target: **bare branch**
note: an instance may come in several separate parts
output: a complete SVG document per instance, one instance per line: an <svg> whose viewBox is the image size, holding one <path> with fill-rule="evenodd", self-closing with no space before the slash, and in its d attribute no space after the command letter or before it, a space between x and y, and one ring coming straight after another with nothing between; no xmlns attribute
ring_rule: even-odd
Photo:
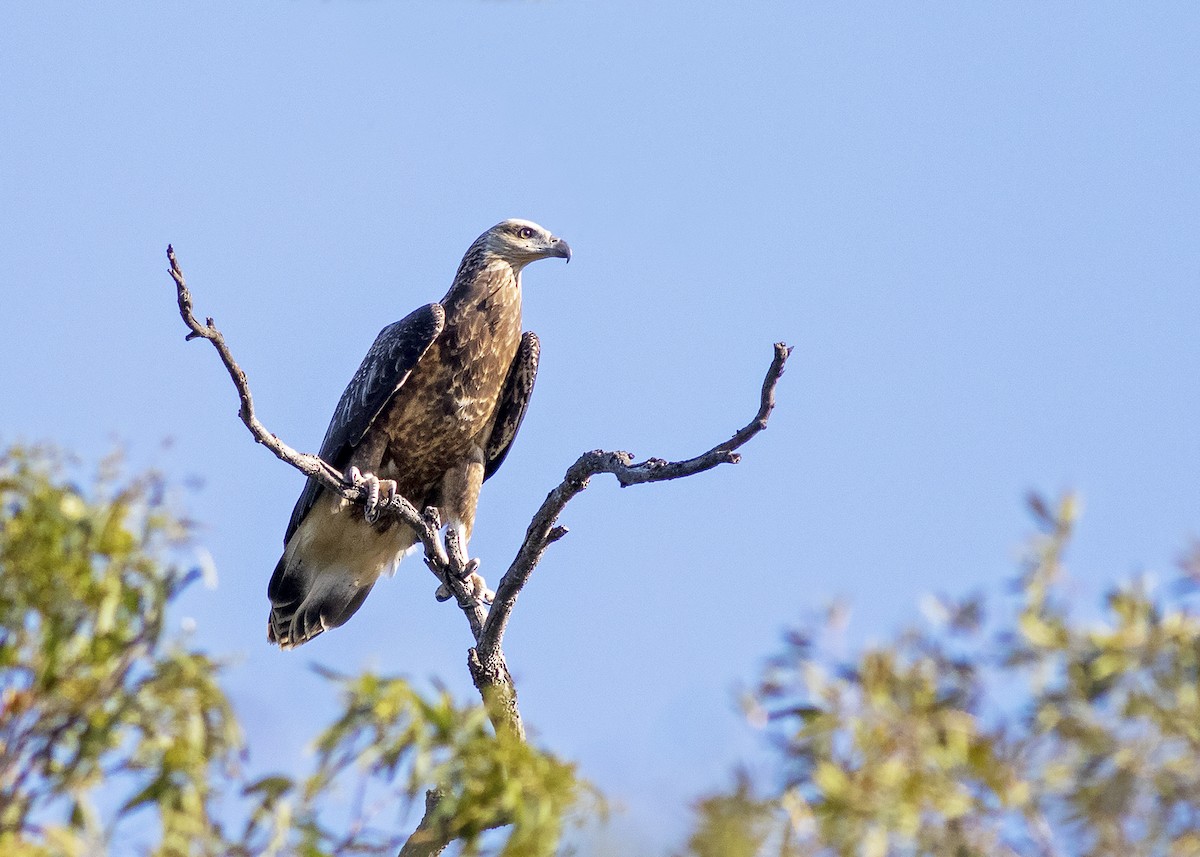
<svg viewBox="0 0 1200 857"><path fill-rule="evenodd" d="M737 463L740 458L736 450L764 429L775 404L775 389L792 349L776 342L773 359L762 385L759 410L753 419L728 440L695 457L678 462L654 458L635 464L629 452L597 450L583 454L568 470L562 482L551 491L533 517L514 560L502 578L490 611L485 612L470 580L472 569L453 529L448 530L443 544L439 534L441 523L437 509L429 508L420 513L406 498L398 497L379 507L380 514L397 517L414 530L423 546L425 563L454 598L467 619L476 646L468 652L468 667L496 732L524 740L525 735L514 685L501 649L503 636L519 593L527 583L548 546L567 534L567 528L556 523L569 500L585 489L593 475L611 472L622 487L695 475L726 463ZM356 503L365 503L367 492L318 456L296 451L267 430L256 417L248 381L210 316L203 325L194 316L192 299L172 248L168 246L169 271L176 284L180 315L189 330L186 339L204 338L212 343L236 387L240 401L239 416L257 442L267 447L280 459L339 496ZM426 813L400 853L400 857L437 857L452 840L434 816L441 794L434 789L427 794Z"/></svg>
<svg viewBox="0 0 1200 857"><path fill-rule="evenodd" d="M698 474L724 463L736 463L741 459L736 450L766 428L775 403L775 389L792 349L783 343L775 343L773 358L763 382L758 411L752 420L728 440L693 458L676 462L653 458L635 465L629 452L597 450L583 454L568 470L562 482L548 494L532 520L516 556L500 583L477 647L480 660L484 661L500 648L505 630L517 598L549 545L565 535L566 529L556 526L557 519L569 501L588 486L591 476L603 473L612 473L622 486L669 480Z"/></svg>
<svg viewBox="0 0 1200 857"><path fill-rule="evenodd" d="M199 337L210 341L216 349L236 388L240 399L239 416L257 441L272 451L277 457L296 468L309 477L317 479L330 490L350 500L365 500L364 493L347 482L340 473L317 456L297 452L265 428L255 415L252 396L245 373L234 359L221 334L210 316L203 325L194 317L192 299L172 246L168 245L167 254L170 265L169 272L177 285L177 299L180 313L190 332L184 337L188 342Z"/></svg>

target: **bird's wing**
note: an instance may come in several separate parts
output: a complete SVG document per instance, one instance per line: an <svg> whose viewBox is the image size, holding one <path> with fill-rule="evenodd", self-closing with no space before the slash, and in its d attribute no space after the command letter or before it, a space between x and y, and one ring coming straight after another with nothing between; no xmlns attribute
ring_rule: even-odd
<svg viewBox="0 0 1200 857"><path fill-rule="evenodd" d="M345 467L353 450L407 379L418 362L444 329L445 313L441 304L431 303L418 309L382 330L349 383L336 407L319 452L320 457L339 470ZM320 494L321 484L310 478L294 508L284 539L286 545Z"/></svg>
<svg viewBox="0 0 1200 857"><path fill-rule="evenodd" d="M523 334L500 396L495 419L485 452L485 463L484 480L490 478L498 469L507 455L526 412L536 378L541 345L535 333L527 331Z"/></svg>

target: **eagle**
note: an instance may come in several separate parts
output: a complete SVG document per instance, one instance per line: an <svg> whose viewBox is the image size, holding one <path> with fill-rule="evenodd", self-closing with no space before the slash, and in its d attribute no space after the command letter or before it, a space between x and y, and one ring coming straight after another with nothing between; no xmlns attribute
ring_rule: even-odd
<svg viewBox="0 0 1200 857"><path fill-rule="evenodd" d="M569 244L532 221L509 218L483 233L467 250L449 290L440 302L426 305L381 330L337 404L320 449L320 457L369 491L365 511L309 479L296 503L285 532L284 551L269 581L268 640L289 649L345 623L360 607L383 571L392 570L418 539L412 529L396 519L379 515L382 503L399 493L419 509L436 506L444 523L455 530L465 550L473 527L481 484L498 470L508 453L525 414L537 372L540 347L536 334L521 331L521 274L527 264L546 257L572 258Z"/></svg>

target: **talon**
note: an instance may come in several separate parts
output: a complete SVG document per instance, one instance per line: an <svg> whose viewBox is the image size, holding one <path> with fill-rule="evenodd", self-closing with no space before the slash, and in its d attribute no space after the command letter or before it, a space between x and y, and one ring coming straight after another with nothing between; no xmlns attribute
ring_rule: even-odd
<svg viewBox="0 0 1200 857"><path fill-rule="evenodd" d="M368 522L375 523L378 518L379 512L378 508L379 504L380 490L379 479L372 474L368 474L365 482L365 486L367 493L365 514Z"/></svg>
<svg viewBox="0 0 1200 857"><path fill-rule="evenodd" d="M472 573L468 579L472 593L476 599L489 606L493 603L495 596L494 591L488 588L485 579L480 575L476 573Z"/></svg>
<svg viewBox="0 0 1200 857"><path fill-rule="evenodd" d="M462 579L471 595L485 605L489 606L493 603L495 596L494 591L488 588L485 579L475 571L479 566L478 560L473 560L468 563L468 571ZM440 602L446 602L455 596L444 583L439 585L435 593L435 598Z"/></svg>
<svg viewBox="0 0 1200 857"><path fill-rule="evenodd" d="M391 506L392 502L398 495L397 483L393 480L379 480L373 477L373 482L370 493L366 513L367 520L371 523L376 523L380 518L385 510Z"/></svg>
<svg viewBox="0 0 1200 857"><path fill-rule="evenodd" d="M372 473L363 473L355 466L351 466L348 471L348 475L352 483L357 487L366 491L365 506L365 517L368 522L373 524L378 521L384 508L386 508L397 495L398 489L394 480L381 480Z"/></svg>
<svg viewBox="0 0 1200 857"><path fill-rule="evenodd" d="M477 558L472 558L467 561L462 574L461 579L465 580L469 580L474 577L478 577L477 573L480 566L480 560Z"/></svg>

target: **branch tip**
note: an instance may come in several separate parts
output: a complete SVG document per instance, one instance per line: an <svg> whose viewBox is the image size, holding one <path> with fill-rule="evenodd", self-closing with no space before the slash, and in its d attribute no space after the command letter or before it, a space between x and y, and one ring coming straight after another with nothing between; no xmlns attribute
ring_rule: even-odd
<svg viewBox="0 0 1200 857"><path fill-rule="evenodd" d="M568 468L563 480L546 498L532 520L517 554L500 582L480 640L480 651L499 651L505 629L518 595L529 579L548 546L564 536L567 528L556 525L558 517L572 498L586 488L592 476L611 472L621 487L650 482L664 481L694 475L726 463L739 463L741 456L736 450L765 428L774 404L774 391L791 349L783 343L775 343L773 358L763 381L758 411L750 422L728 440L692 459L677 462L652 457L639 464L633 464L633 456L627 451L592 450L583 454Z"/></svg>

